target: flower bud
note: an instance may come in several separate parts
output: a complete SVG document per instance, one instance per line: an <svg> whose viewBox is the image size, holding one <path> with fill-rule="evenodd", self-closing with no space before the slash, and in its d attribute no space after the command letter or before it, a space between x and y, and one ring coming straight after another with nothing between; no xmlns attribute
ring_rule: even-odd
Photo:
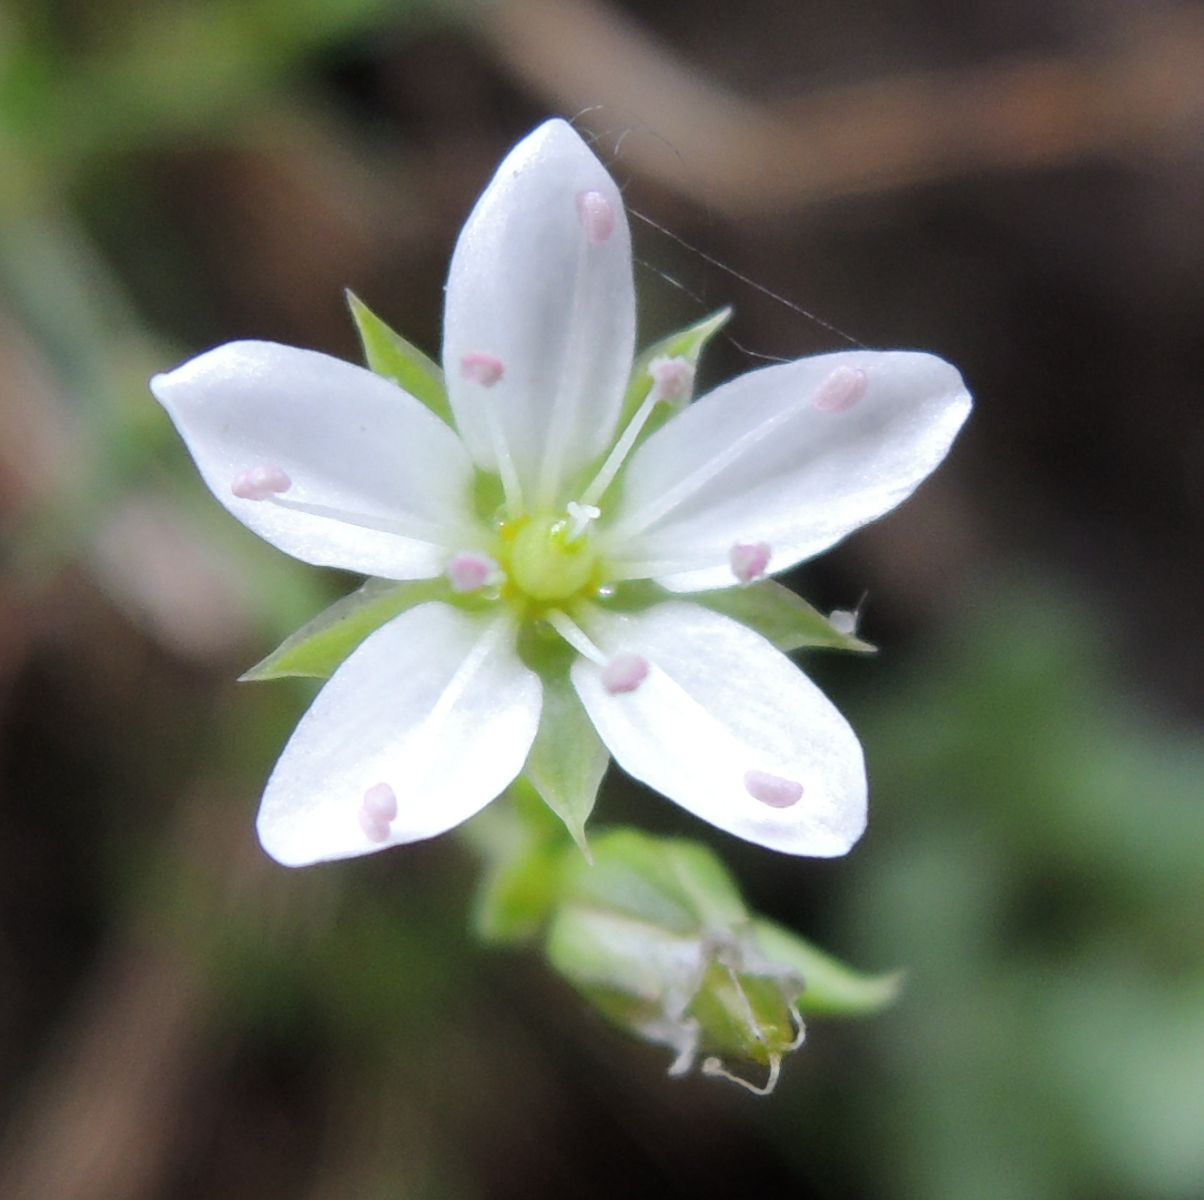
<svg viewBox="0 0 1204 1200"><path fill-rule="evenodd" d="M646 1040L666 1046L676 1054L669 1073L684 1075L701 1055L703 1073L725 1076L761 1094L773 1090L783 1057L803 1043L803 1027L797 1004L805 983L793 965L769 959L757 945L756 928L725 868L709 850L699 845L620 830L593 841L594 866L581 863L565 881L560 904L549 928L547 948L551 964L610 1020ZM730 1071L728 1064L750 1064L769 1072L764 1084L751 1083Z"/></svg>

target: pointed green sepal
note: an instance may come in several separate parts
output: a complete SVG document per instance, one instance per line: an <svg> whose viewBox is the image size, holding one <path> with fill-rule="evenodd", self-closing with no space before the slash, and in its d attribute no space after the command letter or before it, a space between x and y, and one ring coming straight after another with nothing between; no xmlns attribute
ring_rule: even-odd
<svg viewBox="0 0 1204 1200"><path fill-rule="evenodd" d="M369 634L404 611L429 601L450 599L448 583L441 579L401 582L370 578L356 591L336 602L288 638L273 652L241 676L240 681L263 681L295 676L327 678Z"/></svg>
<svg viewBox="0 0 1204 1200"><path fill-rule="evenodd" d="M623 428L648 396L654 382L649 370L651 363L658 357L672 357L684 359L695 368L701 354L712 337L725 325L732 315L732 308L724 308L696 323L676 332L646 348L636 359L629 382L619 428ZM656 413L645 428L644 436L674 412L673 406L667 403L657 407L665 409L658 422Z"/></svg>
<svg viewBox="0 0 1204 1200"><path fill-rule="evenodd" d="M861 653L876 653L876 647L836 627L833 622L783 584L767 579L755 583L691 594L688 599L754 629L779 649L787 652L805 648L825 648Z"/></svg>
<svg viewBox="0 0 1204 1200"><path fill-rule="evenodd" d="M585 829L609 762L609 754L579 700L566 670L543 676L543 704L538 731L524 770L525 775L547 805L560 819L585 856L590 858Z"/></svg>
<svg viewBox="0 0 1204 1200"><path fill-rule="evenodd" d="M874 653L876 647L837 627L825 616L784 585L768 579L749 584L686 594L670 592L651 581L644 580L621 584L616 589L610 603L619 609L638 610L671 600L698 604L735 620L759 633L780 650L787 652L805 648L826 648L862 653Z"/></svg>
<svg viewBox="0 0 1204 1200"><path fill-rule="evenodd" d="M799 1005L805 1016L857 1017L874 1015L892 1004L897 998L903 983L903 973L898 971L873 975L857 972L788 929L768 920L754 919L753 936L756 947L765 958L794 970L805 983Z"/></svg>
<svg viewBox="0 0 1204 1200"><path fill-rule="evenodd" d="M449 426L454 424L442 370L437 364L378 317L349 289L345 295L360 338L367 366L374 372L394 382L425 405Z"/></svg>

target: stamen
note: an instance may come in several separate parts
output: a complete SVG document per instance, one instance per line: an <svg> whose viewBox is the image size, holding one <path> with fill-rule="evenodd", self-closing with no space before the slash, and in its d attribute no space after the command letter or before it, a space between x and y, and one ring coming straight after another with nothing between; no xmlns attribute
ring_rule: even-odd
<svg viewBox="0 0 1204 1200"><path fill-rule="evenodd" d="M594 504L602 497L615 478L660 399L654 386L637 411L616 443L594 479L585 490L581 501L586 504Z"/></svg>
<svg viewBox="0 0 1204 1200"><path fill-rule="evenodd" d="M265 463L256 465L238 474L231 483L231 491L236 497L247 500L260 501L268 499L274 495L285 492L292 486L292 481L286 472L277 465Z"/></svg>
<svg viewBox="0 0 1204 1200"><path fill-rule="evenodd" d="M380 820L387 823L395 819L398 811L397 798L392 788L386 783L380 782L367 789L363 798L363 811L370 813Z"/></svg>
<svg viewBox="0 0 1204 1200"><path fill-rule="evenodd" d="M837 632L848 635L855 635L858 623L858 615L855 611L836 609L831 612L828 617L829 623Z"/></svg>
<svg viewBox="0 0 1204 1200"><path fill-rule="evenodd" d="M641 656L631 653L620 653L609 660L601 670L601 681L606 691L613 695L630 693L636 690L646 678L650 669L648 661Z"/></svg>
<svg viewBox="0 0 1204 1200"><path fill-rule="evenodd" d="M514 520L522 516L525 510L522 487L518 475L496 408L487 402L483 407L492 447L503 487L509 517Z"/></svg>
<svg viewBox="0 0 1204 1200"><path fill-rule="evenodd" d="M461 359L461 374L464 379L486 388L492 387L501 380L504 374L504 364L502 360L492 355L481 353L470 353Z"/></svg>
<svg viewBox="0 0 1204 1200"><path fill-rule="evenodd" d="M578 625L574 622L561 610L553 609L546 613L545 618L552 627L575 649L584 657L601 667L606 667L607 658Z"/></svg>
<svg viewBox="0 0 1204 1200"><path fill-rule="evenodd" d="M389 839L389 823L396 818L398 809L395 793L388 784L382 782L374 785L365 792L358 814L361 829L371 841L382 843Z"/></svg>
<svg viewBox="0 0 1204 1200"><path fill-rule="evenodd" d="M411 518L400 519L353 512L337 507L306 502L269 494L265 499L278 507L389 534L435 545L446 545L450 535L448 528Z"/></svg>
<svg viewBox="0 0 1204 1200"><path fill-rule="evenodd" d="M784 809L793 806L801 799L804 789L800 783L755 769L746 772L743 780L745 788L750 796L772 808Z"/></svg>
<svg viewBox="0 0 1204 1200"><path fill-rule="evenodd" d="M578 193L577 200L578 213L588 241L591 245L598 246L605 244L612 236L616 223L615 212L609 200L600 191L589 190Z"/></svg>
<svg viewBox="0 0 1204 1200"><path fill-rule="evenodd" d="M681 357L659 356L649 364L648 371L654 382L653 390L658 400L679 406L688 399L692 391L695 375L695 367L686 359Z"/></svg>
<svg viewBox="0 0 1204 1200"><path fill-rule="evenodd" d="M458 593L471 593L501 581L504 576L498 563L488 555L473 551L465 551L457 554L448 562L445 572L453 590Z"/></svg>
<svg viewBox="0 0 1204 1200"><path fill-rule="evenodd" d="M616 543L636 536L688 499L733 463L776 434L780 428L797 418L796 406L787 405L721 448L714 456L646 504L644 508L631 513L611 526L609 533Z"/></svg>
<svg viewBox="0 0 1204 1200"><path fill-rule="evenodd" d="M747 585L765 576L771 554L771 547L764 542L748 544L740 543L733 545L729 553L729 560L733 573L740 584Z"/></svg>
<svg viewBox="0 0 1204 1200"><path fill-rule="evenodd" d="M833 413L846 411L858 403L865 395L868 384L866 373L861 369L842 366L832 371L816 390L812 399L813 406L820 411Z"/></svg>
<svg viewBox="0 0 1204 1200"><path fill-rule="evenodd" d="M571 501L566 505L566 510L569 517L569 528L567 540L571 542L577 540L586 530L592 522L600 518L601 514L601 509L592 504Z"/></svg>

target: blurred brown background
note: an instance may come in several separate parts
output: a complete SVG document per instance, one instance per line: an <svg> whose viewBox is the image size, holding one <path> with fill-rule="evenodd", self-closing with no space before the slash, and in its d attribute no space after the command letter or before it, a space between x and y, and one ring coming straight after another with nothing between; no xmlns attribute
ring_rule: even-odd
<svg viewBox="0 0 1204 1200"><path fill-rule="evenodd" d="M982 0L649 0L7 0L0 14L0 1196L8 1200L759 1195L1191 1200L1204 1194L1204 848L1200 549L1204 509L1204 9L1185 2ZM606 1028L536 957L479 947L467 925L476 865L454 839L293 874L263 858L251 827L260 785L312 688L235 686L238 672L354 581L301 568L255 542L206 496L144 380L198 350L235 337L266 337L356 357L341 290L349 286L420 346L438 351L442 279L458 227L507 148L552 113L576 119L625 188L634 219L644 341L730 302L737 314L705 369L717 381L758 363L860 343L931 349L961 366L979 405L949 464L902 510L797 575L797 586L821 607L851 607L868 590L864 630L883 652L872 661L807 663L863 734L875 793L870 835L846 862L790 861L713 837L758 906L867 968L908 967L905 1001L873 1023L815 1026L774 1099L760 1102L710 1080L668 1081L665 1057ZM595 818L706 835L657 800L613 780Z"/></svg>

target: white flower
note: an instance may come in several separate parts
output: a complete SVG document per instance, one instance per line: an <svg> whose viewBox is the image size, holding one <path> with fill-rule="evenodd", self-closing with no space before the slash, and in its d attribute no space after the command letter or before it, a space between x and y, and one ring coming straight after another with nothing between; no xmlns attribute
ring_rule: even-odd
<svg viewBox="0 0 1204 1200"><path fill-rule="evenodd" d="M635 313L630 235L617 186L571 126L557 119L543 125L512 150L472 213L455 249L448 282L443 359L454 429L407 392L368 370L314 352L257 341L222 345L151 381L213 492L232 514L268 541L296 558L392 580L447 579L446 597L409 608L367 637L336 671L297 728L268 782L257 826L266 851L289 866L344 857L437 835L472 816L523 772L550 690L520 642L554 634L572 646L571 686L609 753L631 774L725 831L784 853L829 856L845 853L865 828L866 785L861 749L847 722L811 682L760 634L688 598L688 593L749 583L812 557L904 500L942 459L971 406L957 370L922 353L848 351L755 370L686 406L694 363L658 355L648 366L647 398L630 417L622 411L633 361ZM681 597L626 612L610 604L615 583L649 579ZM481 516L482 480L497 489L497 519ZM676 415L646 438L644 425L658 405Z"/></svg>

